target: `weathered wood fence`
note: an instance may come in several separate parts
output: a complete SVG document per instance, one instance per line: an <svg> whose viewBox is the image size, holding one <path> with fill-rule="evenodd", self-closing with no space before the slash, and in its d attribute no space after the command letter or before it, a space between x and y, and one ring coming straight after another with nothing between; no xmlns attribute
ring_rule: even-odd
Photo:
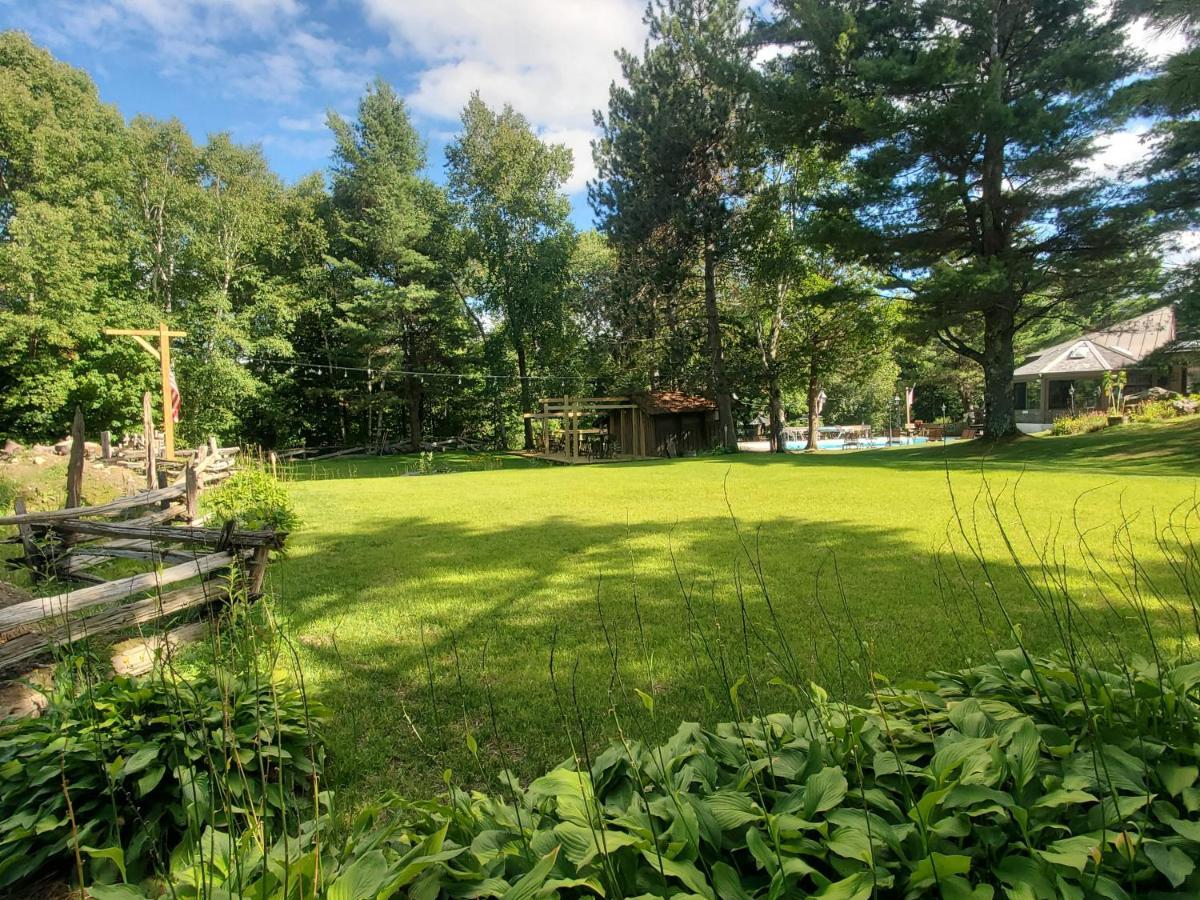
<svg viewBox="0 0 1200 900"><path fill-rule="evenodd" d="M175 481L168 484L165 470L157 470L157 487L103 504L29 513L18 499L14 515L0 518L0 525L17 526L17 535L6 541L22 545L22 555L7 561L8 566L28 568L35 583L51 582L69 588L0 608L0 669L8 669L54 648L86 637L121 630L227 600L234 594L256 597L261 591L270 552L282 548L286 533L197 527L199 496L205 486L225 479L235 466L236 449L205 445L185 455ZM134 561L146 570L128 574L128 564L119 577L100 577L95 570L117 559ZM68 498L78 505L83 467L81 453L77 464L73 455L68 473Z"/></svg>

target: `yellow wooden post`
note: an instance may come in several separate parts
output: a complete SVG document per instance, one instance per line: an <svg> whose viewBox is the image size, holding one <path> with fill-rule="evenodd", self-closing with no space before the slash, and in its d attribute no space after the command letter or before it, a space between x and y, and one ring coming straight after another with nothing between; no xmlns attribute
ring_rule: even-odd
<svg viewBox="0 0 1200 900"><path fill-rule="evenodd" d="M164 434L164 459L173 461L175 457L174 448L174 419L171 398L170 380L171 376L169 335L166 323L160 322L158 327L160 367L162 386L163 430Z"/></svg>
<svg viewBox="0 0 1200 900"><path fill-rule="evenodd" d="M169 330L166 322L159 322L157 329L104 329L102 333L112 336L130 336L159 362L162 398L164 445L164 459L174 460L174 424L172 410L170 380L171 375L170 352L170 339L174 337L186 337L186 332ZM148 337L158 337L157 348L144 339Z"/></svg>

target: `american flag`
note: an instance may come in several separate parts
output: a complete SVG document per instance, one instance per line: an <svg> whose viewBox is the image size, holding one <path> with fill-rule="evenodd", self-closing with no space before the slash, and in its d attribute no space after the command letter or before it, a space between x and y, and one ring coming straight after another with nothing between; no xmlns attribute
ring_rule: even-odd
<svg viewBox="0 0 1200 900"><path fill-rule="evenodd" d="M169 376L170 401L172 414L172 421L177 422L180 420L181 400L175 374L172 367Z"/></svg>

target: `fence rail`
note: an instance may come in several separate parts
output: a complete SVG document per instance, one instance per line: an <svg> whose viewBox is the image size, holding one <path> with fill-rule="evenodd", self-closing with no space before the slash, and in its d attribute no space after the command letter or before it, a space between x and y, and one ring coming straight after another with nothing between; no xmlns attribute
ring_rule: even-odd
<svg viewBox="0 0 1200 900"><path fill-rule="evenodd" d="M78 504L83 475L83 455L73 456L68 472L68 497L76 502L64 509L30 512L19 499L13 515L0 517L0 526L16 526L17 534L4 542L21 546L22 555L6 561L9 568L27 568L35 584L62 586L46 596L25 596L0 609L0 670L9 669L54 649L91 636L156 622L190 610L218 605L236 594L255 598L261 591L271 551L282 549L287 536L283 532L207 527L197 524L201 491L233 473L238 448L218 448L213 441L180 455L176 480L165 484L172 461L153 460L159 486L105 503L87 506ZM119 573L102 578L94 572L119 560ZM76 443L82 446L82 421L76 420Z"/></svg>

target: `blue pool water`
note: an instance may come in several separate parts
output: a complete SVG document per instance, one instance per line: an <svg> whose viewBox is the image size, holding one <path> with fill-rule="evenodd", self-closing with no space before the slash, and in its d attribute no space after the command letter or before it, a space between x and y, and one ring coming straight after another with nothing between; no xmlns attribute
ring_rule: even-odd
<svg viewBox="0 0 1200 900"><path fill-rule="evenodd" d="M921 436L911 437L897 437L892 438L892 444L906 446L924 444L930 440L926 437ZM884 436L878 436L868 439L859 440L859 447L864 448L883 447L888 445L888 438ZM844 450L844 442L840 439L828 439L826 440L818 440L818 449L825 450ZM807 441L790 441L786 443L787 450L807 450ZM956 438L947 438L946 442L953 442Z"/></svg>

